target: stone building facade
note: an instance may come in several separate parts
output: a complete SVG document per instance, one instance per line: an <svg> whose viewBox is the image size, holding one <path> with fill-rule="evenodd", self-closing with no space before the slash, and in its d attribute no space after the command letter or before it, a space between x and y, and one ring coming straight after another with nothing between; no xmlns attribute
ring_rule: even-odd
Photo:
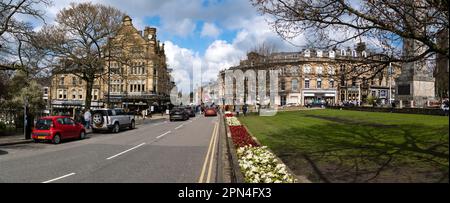
<svg viewBox="0 0 450 203"><path fill-rule="evenodd" d="M226 97L226 89L236 89L234 81L233 87L227 87L226 78L226 71L231 71L240 70L244 72L251 70L258 72L258 70L278 70L279 73L278 82L279 95L275 98L275 105L280 106L305 106L309 104L318 104L339 105L345 103L361 104L366 102L369 97L377 98L379 104L389 104L389 98L395 98L395 78L400 74L400 69L398 65L392 66L393 74L389 74L389 69L385 67L377 67L366 63L366 59L369 54L366 50L364 44L360 44L354 49L330 50L329 51L313 50L303 50L302 52L280 53L274 53L268 56L263 56L256 53L249 53L247 60L241 61L239 66L233 67L219 74L219 93L223 99ZM268 81L266 89L269 90L270 86ZM246 88L245 94L249 94ZM233 97L236 97L235 92Z"/></svg>
<svg viewBox="0 0 450 203"><path fill-rule="evenodd" d="M105 53L109 58L105 64L104 70L95 81L92 93L92 108L100 108L104 107L117 108L126 108L131 110L146 109L153 105L164 105L171 100L169 95L174 85L170 76L171 70L167 68L164 46L157 38L156 32L156 28L146 27L143 32L138 30L133 26L131 17L124 17L122 26L115 37L109 39L109 53ZM76 108L83 108L86 92L86 83L73 74L57 74L52 76L52 83L50 93L53 109L61 109L65 111Z"/></svg>
<svg viewBox="0 0 450 203"><path fill-rule="evenodd" d="M434 74L435 79L436 81L435 88L436 92L436 96L440 99L444 99L449 98L449 58L442 54L438 54L436 58L436 68ZM447 29L443 29L439 34L438 41L438 45L439 45L448 50L449 46L449 30Z"/></svg>

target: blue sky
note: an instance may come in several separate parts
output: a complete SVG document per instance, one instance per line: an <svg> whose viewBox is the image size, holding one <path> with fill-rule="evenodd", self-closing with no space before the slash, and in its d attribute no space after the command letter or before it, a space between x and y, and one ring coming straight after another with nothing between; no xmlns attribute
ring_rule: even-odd
<svg viewBox="0 0 450 203"><path fill-rule="evenodd" d="M194 73L202 74L204 81L210 81L217 80L218 71L237 65L239 61L246 58L246 53L252 49L263 43L275 45L279 51L297 51L301 49L293 46L282 39L273 31L267 21L267 16L261 16L248 0L130 0L126 1L120 0L54 0L53 5L46 9L46 18L47 23L53 23L57 13L63 8L69 6L71 2L87 2L98 3L115 7L128 14L133 20L133 25L142 31L146 26L156 27L159 40L166 45L166 53L169 67L174 70L172 75L174 80L181 89L189 88ZM306 40L301 36L292 41L301 46ZM202 71L194 71L193 66L202 66Z"/></svg>

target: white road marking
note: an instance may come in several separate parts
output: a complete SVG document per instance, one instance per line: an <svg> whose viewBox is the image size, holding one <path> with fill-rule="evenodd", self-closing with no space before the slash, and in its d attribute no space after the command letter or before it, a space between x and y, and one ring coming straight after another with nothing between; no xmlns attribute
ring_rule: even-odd
<svg viewBox="0 0 450 203"><path fill-rule="evenodd" d="M75 175L77 173L71 173L66 175L65 175L54 179L43 182L41 183L50 183L64 178Z"/></svg>
<svg viewBox="0 0 450 203"><path fill-rule="evenodd" d="M181 125L175 128L175 130L177 130L183 127L184 125L185 124Z"/></svg>
<svg viewBox="0 0 450 203"><path fill-rule="evenodd" d="M138 148L146 144L147 143L143 143L139 145L127 150L120 153L111 157L107 158L107 160L110 160L126 153L133 150Z"/></svg>
<svg viewBox="0 0 450 203"><path fill-rule="evenodd" d="M159 139L165 136L166 135L171 133L171 131L169 131L155 138L158 139Z"/></svg>

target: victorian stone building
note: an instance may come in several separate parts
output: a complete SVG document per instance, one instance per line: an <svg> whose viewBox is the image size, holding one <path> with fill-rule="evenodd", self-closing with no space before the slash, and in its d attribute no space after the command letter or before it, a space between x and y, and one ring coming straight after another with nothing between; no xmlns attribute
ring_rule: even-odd
<svg viewBox="0 0 450 203"><path fill-rule="evenodd" d="M248 69L257 72L260 70L278 70L279 73L278 82L279 95L275 98L275 105L282 106L288 105L301 106L317 103L332 105L337 105L345 103L361 104L367 102L369 98L376 99L379 104L390 104L389 100L395 98L395 78L400 74L400 67L394 64L392 70L392 74L386 66L375 66L366 62L369 55L364 43L360 43L353 49L347 48L347 49L323 51L321 50L303 50L302 52L282 53L275 53L265 56L255 53L249 53L247 59L240 62L240 65L229 69L227 71L241 70L245 73ZM223 99L226 97L226 88L234 89L233 97L236 97L236 82L226 84L226 71L222 71L219 75L219 93ZM247 83L245 83L246 89L244 94L248 95ZM269 90L270 86L268 80L266 89ZM233 98L234 101L240 98ZM228 87L225 85L234 85ZM244 100L248 100L245 96Z"/></svg>
<svg viewBox="0 0 450 203"><path fill-rule="evenodd" d="M165 105L170 99L169 94L174 85L170 77L171 70L167 68L164 46L157 38L156 32L156 28L146 27L143 32L138 30L133 26L131 17L124 17L122 26L117 34L114 38L110 38L108 44L108 53L105 53L108 57L102 72L95 81L92 92L92 108L110 107L111 108L126 108L131 110L146 109L153 105ZM86 83L72 74L57 74L52 77L51 93L52 109L70 110L70 109L83 107L86 93Z"/></svg>

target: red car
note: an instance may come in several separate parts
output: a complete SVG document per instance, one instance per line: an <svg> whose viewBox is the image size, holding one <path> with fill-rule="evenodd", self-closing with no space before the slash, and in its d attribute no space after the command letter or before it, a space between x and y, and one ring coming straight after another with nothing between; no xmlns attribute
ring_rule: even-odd
<svg viewBox="0 0 450 203"><path fill-rule="evenodd" d="M33 129L32 134L32 138L35 142L44 141L52 141L52 143L57 144L61 143L62 140L69 139L84 139L86 135L85 127L81 124L77 123L69 117L65 116L52 116L50 117L44 117L39 119Z"/></svg>
<svg viewBox="0 0 450 203"><path fill-rule="evenodd" d="M206 108L204 113L205 117L213 116L217 116L217 112L215 108Z"/></svg>

